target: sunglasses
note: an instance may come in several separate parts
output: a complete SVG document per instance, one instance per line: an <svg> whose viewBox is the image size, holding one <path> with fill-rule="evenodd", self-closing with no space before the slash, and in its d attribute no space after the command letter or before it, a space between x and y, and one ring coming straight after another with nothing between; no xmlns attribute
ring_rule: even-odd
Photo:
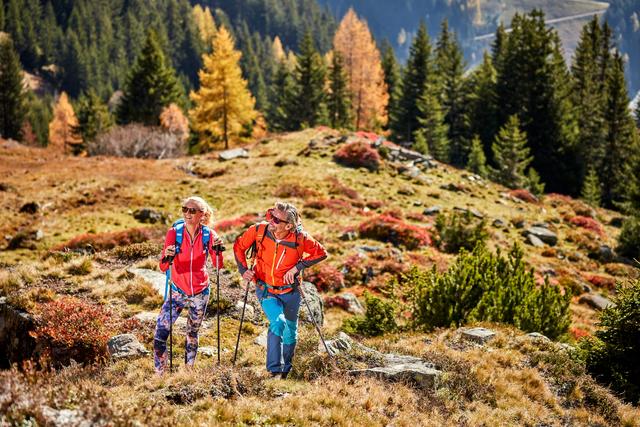
<svg viewBox="0 0 640 427"><path fill-rule="evenodd" d="M188 213L192 215L196 214L197 213L202 211L196 208L191 208L184 206L182 208L182 213Z"/></svg>
<svg viewBox="0 0 640 427"><path fill-rule="evenodd" d="M276 225L282 223L289 223L288 221L277 218L274 214L273 216L273 212L274 208L267 210L266 216L266 220L269 221L273 221Z"/></svg>

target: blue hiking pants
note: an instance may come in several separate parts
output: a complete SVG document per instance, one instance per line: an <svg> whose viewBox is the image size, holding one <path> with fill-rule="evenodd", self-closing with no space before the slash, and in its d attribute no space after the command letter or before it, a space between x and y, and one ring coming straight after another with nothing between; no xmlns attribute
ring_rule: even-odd
<svg viewBox="0 0 640 427"><path fill-rule="evenodd" d="M301 296L298 290L294 289L293 291L283 294L271 294L257 287L256 290L256 295L261 304L263 310L269 321L269 327L267 343L267 354L266 367L269 372L276 373L287 373L291 370L294 353L297 340L297 331L298 313L301 301Z"/></svg>

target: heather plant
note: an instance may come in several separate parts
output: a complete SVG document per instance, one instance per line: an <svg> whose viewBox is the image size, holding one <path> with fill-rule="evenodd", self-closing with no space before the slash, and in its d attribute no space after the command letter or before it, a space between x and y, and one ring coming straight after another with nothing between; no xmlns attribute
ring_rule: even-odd
<svg viewBox="0 0 640 427"><path fill-rule="evenodd" d="M636 280L626 285L618 284L617 293L613 300L614 304L602 311L600 318L600 327L593 336L582 341L582 348L586 353L586 363L587 369L599 382L610 385L613 389L621 393L625 399L635 404L640 403L640 366L637 361L637 357L640 352L640 280Z"/></svg>
<svg viewBox="0 0 640 427"><path fill-rule="evenodd" d="M363 167L371 171L375 171L379 169L381 162L380 154L368 143L363 141L355 141L346 144L336 151L333 157L336 162L351 167Z"/></svg>
<svg viewBox="0 0 640 427"><path fill-rule="evenodd" d="M366 311L363 316L357 316L346 319L343 323L342 329L349 334L353 334L367 336L377 336L397 330L398 326L395 317L397 310L397 305L392 301L385 301L368 293L365 293L365 299Z"/></svg>
<svg viewBox="0 0 640 427"><path fill-rule="evenodd" d="M406 249L411 250L431 244L431 237L425 228L406 223L401 220L388 215L383 214L368 220L359 225L359 230L360 236L364 238L369 238L385 242L389 242L396 246L404 246Z"/></svg>
<svg viewBox="0 0 640 427"><path fill-rule="evenodd" d="M305 275L306 280L314 284L319 291L337 291L344 287L344 274L331 265L322 263L311 268Z"/></svg>
<svg viewBox="0 0 640 427"><path fill-rule="evenodd" d="M427 330L437 327L459 326L472 321L490 321L512 324L523 330L540 332L551 338L558 338L567 331L570 321L569 310L570 294L545 282L542 286L537 286L533 272L524 263L522 249L515 244L505 258L500 252L493 254L479 243L472 252L462 251L455 263L444 273L438 273L435 268L429 271L422 271L414 268L403 278L403 282L412 286L410 297L414 328Z"/></svg>
<svg viewBox="0 0 640 427"><path fill-rule="evenodd" d="M484 245L488 237L488 233L485 229L486 221L475 219L470 212L460 213L455 212L450 215L439 214L436 219L435 225L437 232L436 245L442 250L449 253L458 253L461 249L472 250L479 244Z"/></svg>

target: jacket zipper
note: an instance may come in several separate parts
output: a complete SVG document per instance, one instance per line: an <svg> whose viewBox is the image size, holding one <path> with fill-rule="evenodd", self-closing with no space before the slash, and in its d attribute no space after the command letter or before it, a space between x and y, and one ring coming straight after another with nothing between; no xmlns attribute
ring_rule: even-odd
<svg viewBox="0 0 640 427"><path fill-rule="evenodd" d="M198 233L197 229L195 235L192 239L190 235L190 239L191 244L190 249L190 280L191 296L195 295L194 294L193 287L193 279L192 274L193 276L193 270L192 268L193 262L194 242L196 237ZM188 232L187 230L187 234L189 234Z"/></svg>
<svg viewBox="0 0 640 427"><path fill-rule="evenodd" d="M279 259L277 264L275 268L278 269L286 253L286 247L285 247L281 256Z"/></svg>
<svg viewBox="0 0 640 427"><path fill-rule="evenodd" d="M278 249L279 245L279 241L276 241L276 246L274 252L272 263L271 275L272 279L271 284L272 282L272 286L275 286L275 281L274 270L276 263L275 264Z"/></svg>

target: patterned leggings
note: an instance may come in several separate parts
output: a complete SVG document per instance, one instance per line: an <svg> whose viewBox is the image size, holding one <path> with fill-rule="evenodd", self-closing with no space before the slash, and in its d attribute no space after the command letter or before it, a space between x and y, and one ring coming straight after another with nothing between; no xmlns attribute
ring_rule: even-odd
<svg viewBox="0 0 640 427"><path fill-rule="evenodd" d="M186 341L185 364L189 366L193 366L197 354L198 344L198 331L204 318L210 294L210 292L208 288L199 294L192 296L187 296L172 286L171 293L173 302L172 315L172 319L174 323L184 308L188 305L188 311ZM168 356L167 347L167 342L170 332L170 300L168 297L164 303L157 319L157 323L154 338L154 362L156 373L163 373L166 369Z"/></svg>

